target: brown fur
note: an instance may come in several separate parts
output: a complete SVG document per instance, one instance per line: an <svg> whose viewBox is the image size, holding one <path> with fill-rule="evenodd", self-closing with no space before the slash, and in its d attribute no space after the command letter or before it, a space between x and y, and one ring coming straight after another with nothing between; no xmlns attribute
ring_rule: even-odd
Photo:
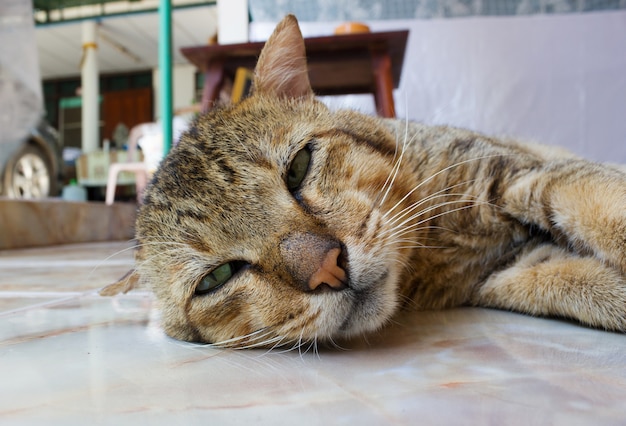
<svg viewBox="0 0 626 426"><path fill-rule="evenodd" d="M332 112L314 98L307 77L304 45L295 18L289 16L279 24L258 61L253 95L237 105L214 110L199 119L162 164L147 192L137 220L138 252L136 274L104 291L110 294L133 287L137 280L149 284L161 302L166 333L179 339L239 347L285 345L357 335L381 328L402 306L436 309L470 304L573 319L592 326L610 330L626 331L626 174L614 168L591 163L554 149L492 138L466 130L369 117L350 111ZM245 264L227 283L208 294L197 295L194 290L204 276L230 260ZM292 194L286 187L286 175L296 154L308 145L313 155L304 181ZM330 261L335 284L320 282L328 271Z"/></svg>

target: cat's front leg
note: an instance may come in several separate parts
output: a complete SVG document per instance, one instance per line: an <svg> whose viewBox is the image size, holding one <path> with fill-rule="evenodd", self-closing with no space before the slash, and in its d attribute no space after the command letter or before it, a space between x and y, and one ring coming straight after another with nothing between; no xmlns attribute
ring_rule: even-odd
<svg viewBox="0 0 626 426"><path fill-rule="evenodd" d="M551 163L520 178L504 192L503 203L505 211L525 223L537 226L552 233L557 240L562 240L577 253L591 253L599 259L619 269L622 274L626 274L626 173L612 167L579 160L570 160L557 163Z"/></svg>
<svg viewBox="0 0 626 426"><path fill-rule="evenodd" d="M505 309L535 315L567 318L576 320L584 324L608 330L626 332L626 277L617 270L592 257L583 257L550 243L546 243L537 247L528 247L510 267L493 274L475 290L471 302L477 306Z"/></svg>

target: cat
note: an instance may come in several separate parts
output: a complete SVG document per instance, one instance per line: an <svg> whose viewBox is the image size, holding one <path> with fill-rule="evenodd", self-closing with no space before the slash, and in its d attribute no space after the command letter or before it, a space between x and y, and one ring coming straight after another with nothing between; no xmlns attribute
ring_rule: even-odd
<svg viewBox="0 0 626 426"><path fill-rule="evenodd" d="M597 328L626 332L626 173L616 167L591 163L555 148L489 137L469 130L374 117L347 110L333 112L314 97L308 78L304 43L296 18L290 15L280 22L261 53L255 71L252 96L235 105L216 108L200 117L161 164L146 192L136 220L136 267L125 278L101 291L108 296L147 283L160 302L164 331L173 338L225 347L296 347L306 342L329 342L380 330L401 308L438 309L469 305L510 310L533 315L566 318Z"/></svg>

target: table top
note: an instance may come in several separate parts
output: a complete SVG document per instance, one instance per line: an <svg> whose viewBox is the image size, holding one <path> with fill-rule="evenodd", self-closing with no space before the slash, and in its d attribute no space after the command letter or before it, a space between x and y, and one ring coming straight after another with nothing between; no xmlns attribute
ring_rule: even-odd
<svg viewBox="0 0 626 426"><path fill-rule="evenodd" d="M389 54L391 61L393 85L397 88L400 81L409 30L325 36L305 39L310 82L314 91L319 95L327 95L351 93L373 93L375 83L372 62L372 54L381 53ZM206 71L210 64L221 64L226 74L232 76L238 67L254 68L259 55L265 42L252 42L238 44L222 45L216 44L181 48L182 54L202 71Z"/></svg>

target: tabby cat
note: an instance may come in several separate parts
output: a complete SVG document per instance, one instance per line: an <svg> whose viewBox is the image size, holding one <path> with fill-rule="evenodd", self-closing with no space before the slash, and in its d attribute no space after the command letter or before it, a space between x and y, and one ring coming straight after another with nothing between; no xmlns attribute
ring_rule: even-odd
<svg viewBox="0 0 626 426"><path fill-rule="evenodd" d="M173 338L227 347L286 346L350 337L382 328L400 308L438 309L466 305L498 308L536 315L562 317L607 330L626 332L626 173L616 167L594 164L552 148L493 138L465 130L367 116L351 111L333 112L315 98L309 84L304 44L296 19L289 15L279 24L265 46L256 66L253 95L237 105L217 108L200 117L162 163L147 191L136 222L137 242L136 269L119 282L101 291L108 296L143 283L151 287L160 302L164 330Z"/></svg>

